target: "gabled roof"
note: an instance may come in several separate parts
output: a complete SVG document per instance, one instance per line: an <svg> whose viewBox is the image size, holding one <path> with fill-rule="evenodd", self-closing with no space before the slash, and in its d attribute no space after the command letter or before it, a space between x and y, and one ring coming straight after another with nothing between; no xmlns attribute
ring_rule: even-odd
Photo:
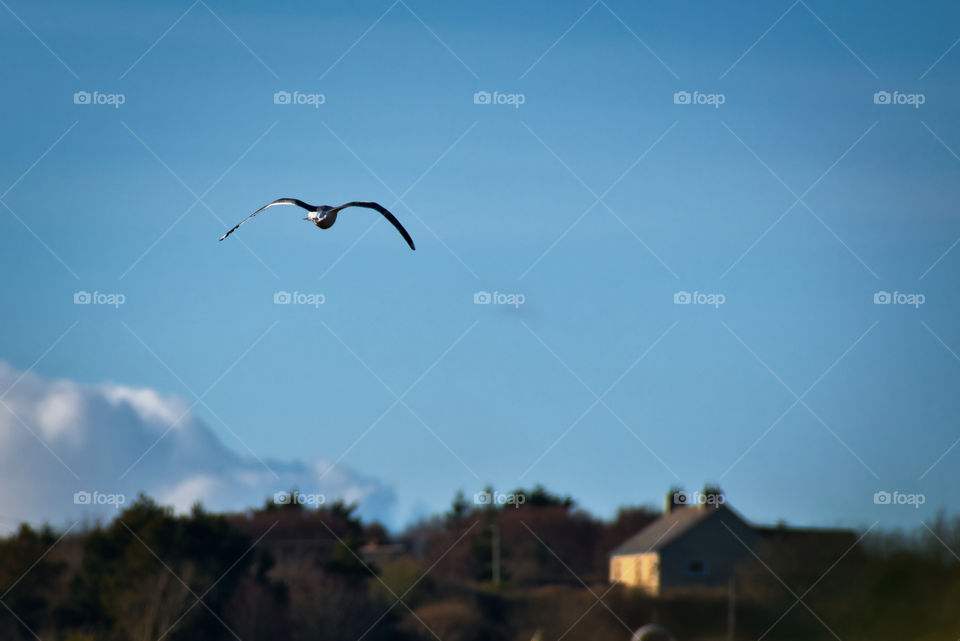
<svg viewBox="0 0 960 641"><path fill-rule="evenodd" d="M611 556L630 554L640 554L659 551L677 539L686 532L710 517L722 513L740 518L725 506L714 507L690 507L676 508L660 517L612 551Z"/></svg>

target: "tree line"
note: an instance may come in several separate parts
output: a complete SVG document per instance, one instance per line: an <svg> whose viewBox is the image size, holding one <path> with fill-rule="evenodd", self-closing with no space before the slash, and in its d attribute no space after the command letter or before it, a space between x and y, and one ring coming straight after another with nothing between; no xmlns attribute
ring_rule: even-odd
<svg viewBox="0 0 960 641"><path fill-rule="evenodd" d="M515 492L524 502L474 502L458 492L447 511L422 520L397 533L357 517L355 506L339 502L314 508L270 502L244 514L213 514L198 506L182 516L142 495L107 524L65 531L23 525L0 542L0 640L38 639L64 641L184 641L195 639L256 641L269 639L362 641L439 639L450 641L541 639L628 640L633 629L655 621L671 629L680 640L725 638L728 603L727 593L682 593L651 597L632 589L607 583L608 552L658 517L658 510L643 506L622 508L613 519L601 520L578 508L572 498L539 487ZM941 639L960 635L960 583L960 519L942 516L912 532L872 532L845 557L797 548L744 565L737 578L735 637L775 639Z"/></svg>

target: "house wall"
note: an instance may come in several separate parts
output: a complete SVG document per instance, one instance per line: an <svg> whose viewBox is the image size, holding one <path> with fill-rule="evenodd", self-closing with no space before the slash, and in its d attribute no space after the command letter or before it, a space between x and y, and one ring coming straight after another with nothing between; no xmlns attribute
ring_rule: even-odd
<svg viewBox="0 0 960 641"><path fill-rule="evenodd" d="M721 508L715 516L705 520L660 550L659 585L661 591L677 588L714 588L726 586L737 565L754 557L744 544L755 550L760 541L756 532L733 514ZM690 571L693 563L702 563L703 573L697 573Z"/></svg>
<svg viewBox="0 0 960 641"><path fill-rule="evenodd" d="M610 557L609 578L611 582L618 582L626 586L642 588L649 593L656 595L659 591L659 555L655 551L650 553L617 555Z"/></svg>

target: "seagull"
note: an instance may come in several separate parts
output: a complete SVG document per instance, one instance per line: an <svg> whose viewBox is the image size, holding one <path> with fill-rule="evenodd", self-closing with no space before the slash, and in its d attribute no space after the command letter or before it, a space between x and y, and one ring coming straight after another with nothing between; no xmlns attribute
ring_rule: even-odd
<svg viewBox="0 0 960 641"><path fill-rule="evenodd" d="M354 201L335 207L326 205L314 206L294 198L280 198L262 207L251 214L231 229L218 240L222 241L248 220L265 210L276 205L295 205L309 212L304 219L310 221L321 229L328 229L335 223L339 212L347 207L361 207L376 210L381 214L398 230L412 250L415 250L414 242L406 230L392 213L376 202L366 202Z"/></svg>

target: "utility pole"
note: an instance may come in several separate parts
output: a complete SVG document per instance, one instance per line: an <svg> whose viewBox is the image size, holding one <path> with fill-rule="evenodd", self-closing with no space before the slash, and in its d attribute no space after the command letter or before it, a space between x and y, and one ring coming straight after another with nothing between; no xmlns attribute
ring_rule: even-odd
<svg viewBox="0 0 960 641"><path fill-rule="evenodd" d="M728 603L728 612L727 641L733 641L734 637L735 617L735 580L734 575L731 575L729 582Z"/></svg>
<svg viewBox="0 0 960 641"><path fill-rule="evenodd" d="M491 524L492 534L492 582L495 587L499 587L501 582L500 559L500 535L498 523Z"/></svg>

